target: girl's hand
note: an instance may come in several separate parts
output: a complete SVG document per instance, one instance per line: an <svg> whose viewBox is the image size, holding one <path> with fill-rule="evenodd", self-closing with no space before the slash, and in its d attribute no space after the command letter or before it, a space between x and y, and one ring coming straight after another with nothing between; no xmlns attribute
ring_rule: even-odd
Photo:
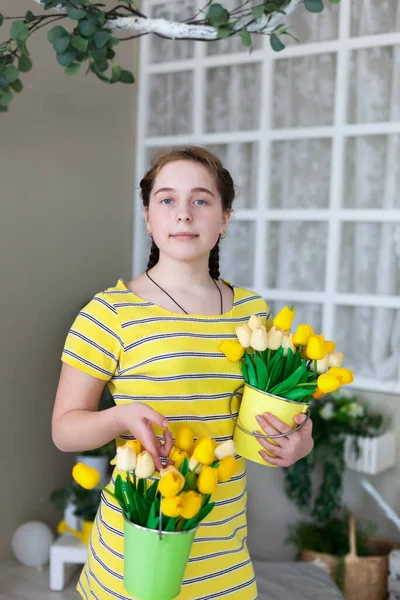
<svg viewBox="0 0 400 600"><path fill-rule="evenodd" d="M258 438L260 445L265 449L274 454L271 458L264 450L260 450L260 455L268 462L277 466L287 467L309 454L313 448L314 444L312 437L312 422L310 418L307 423L300 430L283 437L274 440L278 445L273 444L265 439ZM264 432L256 431L253 433L265 433L275 435L292 431L291 428L276 417L268 413L264 414L256 417L263 431ZM305 414L295 416L294 420L297 425L303 423L306 418Z"/></svg>
<svg viewBox="0 0 400 600"><path fill-rule="evenodd" d="M135 403L118 406L119 412L119 418L121 425L121 431L130 431L141 443L144 449L150 453L154 461L156 469L158 472L162 467L160 457L167 458L172 448L174 441L172 434L168 429L168 420L163 415L144 404L135 401ZM163 435L164 443L158 440L153 429L152 424L159 426L164 428Z"/></svg>

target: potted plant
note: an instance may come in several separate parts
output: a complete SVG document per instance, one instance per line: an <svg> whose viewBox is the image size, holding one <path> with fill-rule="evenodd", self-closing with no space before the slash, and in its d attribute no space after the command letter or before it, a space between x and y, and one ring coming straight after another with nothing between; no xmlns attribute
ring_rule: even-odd
<svg viewBox="0 0 400 600"><path fill-rule="evenodd" d="M64 512L64 519L58 524L57 531L60 535L66 531L71 533L80 539L83 543L88 544L90 533L100 502L101 491L97 489L87 490L78 485L74 481L63 488L58 488L53 491L50 497L51 501L58 510ZM79 520L80 526L76 525L74 526L68 523L65 514L69 506L73 506L73 515Z"/></svg>
<svg viewBox="0 0 400 600"><path fill-rule="evenodd" d="M352 434L354 443L354 451L358 450L357 441L360 436L375 435L380 432L383 419L382 415L370 413L366 404L359 402L355 393L339 390L319 401L311 403L310 413L313 424L313 435L314 445L313 452L291 466L284 469L285 477L285 490L288 496L302 512L309 514L319 524L324 524L337 516L342 510L342 484L343 474L346 466L344 450L347 436ZM313 485L313 474L318 469L322 474L321 483L317 486Z"/></svg>
<svg viewBox="0 0 400 600"><path fill-rule="evenodd" d="M285 306L274 318L272 326L267 329L257 315L252 315L247 323L236 327L237 340L226 340L220 346L220 350L233 362L241 361L241 368L245 382L231 395L231 415L236 425L234 439L238 454L245 458L266 466L273 466L260 456L258 438L272 439L280 437L285 434L269 435L257 434L258 426L256 416L268 412L274 415L293 429L293 418L300 414L309 412L310 402L313 398L318 399L345 384L353 382L353 375L351 371L341 367L344 359L343 353L335 351L335 344L327 340L321 335L315 335L310 324L300 324L294 334L290 331L295 313L292 307ZM232 408L232 402L236 395L242 397L236 421Z"/></svg>

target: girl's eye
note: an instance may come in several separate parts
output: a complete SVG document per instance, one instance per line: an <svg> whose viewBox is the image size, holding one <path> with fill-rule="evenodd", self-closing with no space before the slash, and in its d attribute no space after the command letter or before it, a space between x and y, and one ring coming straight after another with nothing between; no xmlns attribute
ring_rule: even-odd
<svg viewBox="0 0 400 600"><path fill-rule="evenodd" d="M199 205L205 205L206 203L206 201L202 200L198 199L200 200L196 200L196 202L198 202L203 203Z"/></svg>
<svg viewBox="0 0 400 600"><path fill-rule="evenodd" d="M162 200L161 203L169 204L173 201L171 199L167 198L166 198Z"/></svg>

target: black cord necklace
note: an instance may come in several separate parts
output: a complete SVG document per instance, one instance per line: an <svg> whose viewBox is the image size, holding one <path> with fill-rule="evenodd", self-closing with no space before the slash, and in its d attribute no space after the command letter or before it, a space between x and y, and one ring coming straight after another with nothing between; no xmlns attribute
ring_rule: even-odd
<svg viewBox="0 0 400 600"><path fill-rule="evenodd" d="M147 270L146 269L146 274L149 279L160 289L171 298L171 300L181 308L181 309L185 314L189 314L172 296L157 283L151 278ZM223 300L221 290L214 279L212 277L212 279L218 290L220 295L221 307L221 316L223 313Z"/></svg>

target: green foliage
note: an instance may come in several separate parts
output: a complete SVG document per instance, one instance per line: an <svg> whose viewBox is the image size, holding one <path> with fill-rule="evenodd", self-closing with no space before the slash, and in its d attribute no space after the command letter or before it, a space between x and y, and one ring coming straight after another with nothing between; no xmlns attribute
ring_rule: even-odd
<svg viewBox="0 0 400 600"><path fill-rule="evenodd" d="M313 432L314 448L312 453L284 470L285 478L285 491L288 496L302 512L307 513L316 520L319 525L326 523L342 511L342 479L345 468L344 457L344 448L345 438L347 434L358 436L377 435L382 424L382 416L369 414L365 405L358 403L355 396L350 397L339 391L323 399L310 403L310 415L313 422ZM319 485L313 490L313 474L318 470L322 478Z"/></svg>
<svg viewBox="0 0 400 600"><path fill-rule="evenodd" d="M24 87L18 75L32 70L32 63L27 45L30 36L42 27L55 21L63 21L66 27L56 24L48 33L48 39L54 50L57 61L67 75L74 76L86 65L86 73L91 72L104 82L110 84L120 83L133 84L135 80L133 74L128 70L122 69L115 59L116 55L114 48L120 41L116 36L116 31L107 30L106 24L114 19L125 16L143 16L132 0L120 0L113 9L106 12L103 3L86 0L42 0L41 9L45 12L61 8L64 12L36 15L29 9L24 16L14 18L9 31L9 39L0 44L0 112L7 112L11 101ZM272 12L285 14L284 10L291 0L266 0L245 10L241 4L229 12L220 2L211 2L203 19L192 23L198 25L210 25L216 28L219 40L240 34L242 45L252 51L252 34L248 27L266 17L266 25ZM270 43L273 50L279 52L286 47L279 36L291 35L282 23L272 31L265 32L270 38ZM319 12L325 8L322 0L303 0L309 12ZM13 81L8 80L5 70L13 66L18 72L13 71ZM0 27L6 23L8 18L0 13ZM333 3L337 3L341 0L328 0Z"/></svg>
<svg viewBox="0 0 400 600"><path fill-rule="evenodd" d="M52 502L56 509L62 512L66 509L68 502L72 502L75 507L74 515L88 521L94 521L100 502L101 490L95 489L87 490L74 483L72 483L63 488L57 488L51 493L50 500Z"/></svg>
<svg viewBox="0 0 400 600"><path fill-rule="evenodd" d="M289 526L289 534L285 542L294 545L299 553L304 550L311 550L317 552L325 553L340 557L348 554L350 550L349 543L349 522L347 514L342 514L340 518L336 518L328 520L322 525L315 524L307 521L301 521L294 525ZM362 556L366 556L371 554L371 550L367 547L367 537L372 533L372 526L364 527L357 524L356 531L356 543L357 555Z"/></svg>

